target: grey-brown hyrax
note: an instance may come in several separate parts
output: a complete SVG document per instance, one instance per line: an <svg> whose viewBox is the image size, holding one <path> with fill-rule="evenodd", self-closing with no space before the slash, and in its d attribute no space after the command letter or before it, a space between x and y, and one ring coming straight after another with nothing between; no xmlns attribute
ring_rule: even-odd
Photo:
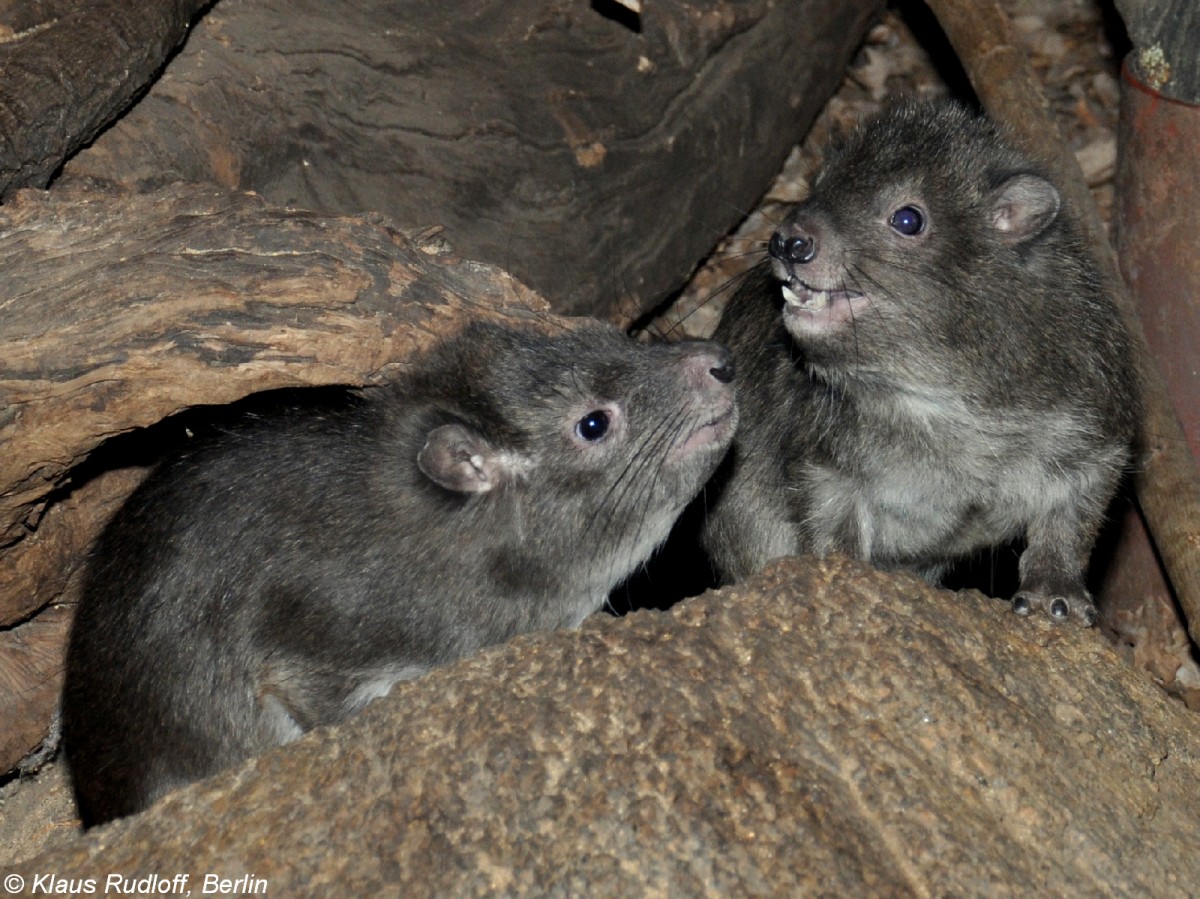
<svg viewBox="0 0 1200 899"><path fill-rule="evenodd" d="M1097 616L1083 576L1102 518L1130 458L1138 406L1130 336L1061 195L1039 166L1015 150L989 121L949 102L906 102L863 124L830 152L809 197L790 213L769 241L769 273L760 265L731 301L714 337L733 349L739 368L741 426L721 473L721 495L710 492L705 544L725 580L741 579L777 555L842 551L885 568L908 568L936 581L952 563L989 546L1024 538L1014 610L1025 615L1034 608L1090 626Z"/></svg>
<svg viewBox="0 0 1200 899"><path fill-rule="evenodd" d="M313 408L295 405L235 420L159 467L117 513L97 543L69 646L64 704L65 745L83 818L89 825L139 810L166 791L354 712L395 683L525 631L576 625L603 606L610 589L646 560L725 454L736 424L731 356L715 344L641 345L607 326L585 325L553 335L477 323L423 358L396 383Z"/></svg>

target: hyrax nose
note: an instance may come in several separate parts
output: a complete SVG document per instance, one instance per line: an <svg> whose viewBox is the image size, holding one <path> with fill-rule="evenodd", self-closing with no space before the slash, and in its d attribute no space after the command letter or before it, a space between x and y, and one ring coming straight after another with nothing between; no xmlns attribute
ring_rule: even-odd
<svg viewBox="0 0 1200 899"><path fill-rule="evenodd" d="M731 383L734 379L735 375L735 364L732 355L723 347L721 347L722 352L709 370L709 374L720 383L725 384Z"/></svg>
<svg viewBox="0 0 1200 899"><path fill-rule="evenodd" d="M793 225L788 234L779 229L773 233L768 244L768 252L771 257L785 264L806 264L814 260L817 254L817 242L815 237L804 233Z"/></svg>
<svg viewBox="0 0 1200 899"><path fill-rule="evenodd" d="M689 382L695 387L702 390L712 389L718 385L728 385L733 381L735 374L735 365L733 357L729 350L718 344L698 343L686 362L686 371Z"/></svg>

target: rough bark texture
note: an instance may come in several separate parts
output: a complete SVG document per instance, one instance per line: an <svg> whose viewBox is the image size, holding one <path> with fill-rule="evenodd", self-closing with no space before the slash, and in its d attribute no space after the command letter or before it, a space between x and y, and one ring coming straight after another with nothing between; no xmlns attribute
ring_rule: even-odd
<svg viewBox="0 0 1200 899"><path fill-rule="evenodd" d="M619 620L596 616L579 630L532 635L404 685L340 728L323 730L168 798L141 816L115 823L16 868L30 886L35 874L68 878L189 873L194 890L206 874L265 878L269 895L910 896L1183 896L1200 889L1200 863L1192 839L1200 788L1200 748L1192 715L1119 660L1098 633L1012 615L1006 604L971 592L956 595L835 558L818 565L785 561L746 584L685 602L668 613L642 612Z"/></svg>
<svg viewBox="0 0 1200 899"><path fill-rule="evenodd" d="M1200 104L1200 32L1200 7L1192 0L1113 0L1122 17L1134 46L1130 61L1141 81L1153 89L1175 100L1193 104Z"/></svg>
<svg viewBox="0 0 1200 899"><path fill-rule="evenodd" d="M0 771L8 771L48 738L63 679L63 658L72 609L89 546L106 520L141 480L145 469L134 467L103 472L72 490L66 497L50 506L39 527L21 542L0 551L0 610L7 616L0 631L0 717L7 725L0 733Z"/></svg>
<svg viewBox="0 0 1200 899"><path fill-rule="evenodd" d="M71 610L60 605L47 610L20 628L0 630L0 714L6 726L0 732L0 758L7 763L5 770L46 739L50 724L48 711L56 708L63 681L63 658L71 617Z"/></svg>
<svg viewBox="0 0 1200 899"><path fill-rule="evenodd" d="M141 474L136 470L83 482L79 466L106 438L149 425L190 406L231 402L252 392L286 386L372 383L471 316L545 317L546 303L504 272L409 240L382 218L332 218L270 207L259 198L216 188L177 186L146 194L67 190L22 192L0 210L0 269L6 273L0 311L0 445L0 627L22 624L0 648L1 720L11 723L0 742L0 771L6 771L44 736L53 710L62 632L31 616L53 603L69 603L87 548L112 509L130 492Z"/></svg>
<svg viewBox="0 0 1200 899"><path fill-rule="evenodd" d="M0 373L0 438L6 450L0 460L0 542L12 542L34 526L49 490L62 484L67 470L107 437L152 423L193 404L230 402L255 391L284 386L376 382L431 337L447 331L435 321L453 314L484 312L493 304L544 309L540 299L492 267L427 255L382 220L332 219L301 211L269 208L260 198L218 189L180 187L146 195L111 195L61 191L23 194L0 211L0 268L5 272L6 298L0 309L0 339L6 348Z"/></svg>
<svg viewBox="0 0 1200 899"><path fill-rule="evenodd" d="M22 187L44 187L68 156L86 144L146 87L185 36L190 21L210 0L158 0L134 3L119 0L0 0L0 136L0 200Z"/></svg>
<svg viewBox="0 0 1200 899"><path fill-rule="evenodd" d="M1046 100L1027 61L1011 35L1008 20L997 4L950 0L929 0L929 4L959 57L981 102L994 118L1008 125L1029 151L1045 161L1073 207L1094 248L1104 276L1134 337L1143 384L1143 417L1140 436L1141 452L1135 472L1136 495L1165 569L1183 611L1191 639L1200 645L1200 543L1196 531L1200 516L1200 472L1192 458L1167 388L1149 353L1138 314L1081 172L1048 111Z"/></svg>
<svg viewBox="0 0 1200 899"><path fill-rule="evenodd" d="M666 0L647 6L632 28L579 0L489 0L469 4L372 2L339 4L334 12L325 0L229 0L213 8L145 99L65 171L150 187L179 179L255 190L276 203L338 214L377 209L409 228L441 224L458 251L509 270L547 297L556 309L630 320L680 286L689 271L754 203L839 80L870 19L883 7L879 0L832 4L816 0L751 0L733 3Z"/></svg>

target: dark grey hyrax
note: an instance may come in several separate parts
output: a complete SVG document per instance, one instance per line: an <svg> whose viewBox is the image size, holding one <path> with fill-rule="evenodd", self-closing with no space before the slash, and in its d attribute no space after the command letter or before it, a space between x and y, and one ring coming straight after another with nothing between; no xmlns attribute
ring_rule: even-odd
<svg viewBox="0 0 1200 899"><path fill-rule="evenodd" d="M587 325L551 336L478 323L424 358L397 383L320 409L287 408L238 420L157 469L116 515L98 541L69 644L63 712L65 746L85 824L136 812L169 789L204 776L318 725L339 721L402 680L525 631L574 626L603 606L610 590L647 559L726 452L737 421L730 355L715 344L640 345L609 326Z"/></svg>
<svg viewBox="0 0 1200 899"><path fill-rule="evenodd" d="M733 298L714 337L733 349L739 368L741 426L721 476L729 475L708 519L705 544L725 579L741 579L777 555L841 550L885 568L909 568L936 581L951 563L983 548L1025 537L1014 609L1023 615L1035 608L1088 626L1097 614L1084 585L1084 570L1104 513L1129 459L1138 406L1128 333L1058 190L1037 165L1014 150L987 120L947 102L899 105L860 127L831 152L809 198L791 212L769 242L771 277L759 268Z"/></svg>

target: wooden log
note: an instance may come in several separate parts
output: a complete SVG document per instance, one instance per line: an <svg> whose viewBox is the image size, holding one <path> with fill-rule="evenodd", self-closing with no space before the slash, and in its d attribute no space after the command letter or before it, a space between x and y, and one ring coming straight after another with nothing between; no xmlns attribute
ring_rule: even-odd
<svg viewBox="0 0 1200 899"><path fill-rule="evenodd" d="M210 0L157 0L132 4L121 0L0 0L0 129L0 199L6 199L20 187L44 187L66 158L93 138L143 91L186 35L191 18Z"/></svg>
<svg viewBox="0 0 1200 899"><path fill-rule="evenodd" d="M64 674L63 661L66 641L90 544L108 518L140 482L147 468L134 467L103 471L77 486L59 501L51 503L37 530L17 545L0 552L0 614L5 615L5 624L18 619L18 627L0 627L0 720L8 724L0 734L0 772L7 772L49 737L49 750L53 751L55 738L50 737L52 716L57 707Z"/></svg>
<svg viewBox="0 0 1200 899"><path fill-rule="evenodd" d="M542 309L541 299L496 269L427 255L382 220L324 218L304 211L273 209L253 195L179 186L148 195L99 195L75 192L25 193L0 211L0 265L6 273L4 302L0 303L0 339L6 347L0 371L0 437L7 451L0 458L0 546L35 528L48 493L62 484L67 472L108 436L151 424L190 405L229 402L258 390L285 386L377 382L431 335L446 330L435 320L455 312L484 313L494 304Z"/></svg>
<svg viewBox="0 0 1200 899"><path fill-rule="evenodd" d="M662 0L627 18L612 14L613 5L564 0L483 0L469 4L260 0L216 6L198 24L185 47L139 106L66 167L67 177L85 175L149 188L180 179L255 190L274 202L338 214L379 209L409 228L442 223L457 250L508 269L546 296L562 312L586 311L627 322L680 286L688 273L758 198L840 79L866 28L882 7L880 0L828 4L819 0Z"/></svg>
<svg viewBox="0 0 1200 899"><path fill-rule="evenodd" d="M50 728L51 714L57 706L63 679L63 660L67 634L72 616L70 608L56 605L18 629L0 630L0 719L6 723L0 731L0 772L6 772L46 739Z"/></svg>
<svg viewBox="0 0 1200 899"><path fill-rule="evenodd" d="M1062 627L1044 617L1017 619L1002 601L933 589L909 574L880 572L835 555L818 563L784 559L741 584L680 603L668 612L591 618L578 630L534 633L402 684L339 726L322 728L203 782L187 785L143 813L81 835L60 834L70 812L61 810L37 823L60 830L53 849L10 868L19 895L41 898L33 878L79 883L88 878L190 875L194 896L206 877L246 877L270 897L446 896L729 897L1128 897L1170 899L1196 895L1200 869L1194 836L1200 786L1195 717L1120 660L1096 631Z"/></svg>

